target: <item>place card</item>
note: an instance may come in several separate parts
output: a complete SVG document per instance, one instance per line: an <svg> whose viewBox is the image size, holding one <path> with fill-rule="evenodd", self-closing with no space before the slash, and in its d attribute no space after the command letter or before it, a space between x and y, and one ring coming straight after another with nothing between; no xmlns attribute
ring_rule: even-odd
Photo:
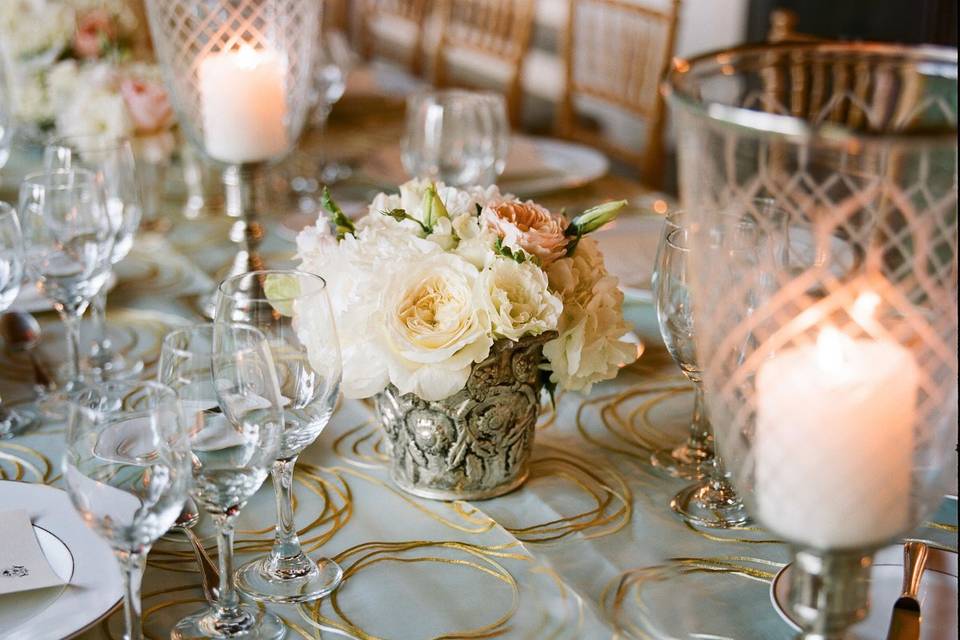
<svg viewBox="0 0 960 640"><path fill-rule="evenodd" d="M65 583L51 568L39 544L27 512L22 510L0 512L0 595L61 585Z"/></svg>

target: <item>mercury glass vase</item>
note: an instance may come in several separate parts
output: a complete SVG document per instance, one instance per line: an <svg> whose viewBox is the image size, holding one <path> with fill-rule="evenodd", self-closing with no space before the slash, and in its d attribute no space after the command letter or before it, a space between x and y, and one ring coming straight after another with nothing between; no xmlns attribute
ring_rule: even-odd
<svg viewBox="0 0 960 640"><path fill-rule="evenodd" d="M534 337L528 337L516 342L501 340L495 343L487 359L474 365L465 387L448 398L438 401L426 401L413 394L401 394L392 384L375 397L376 409L386 436L392 481L399 487L410 494L436 500L478 500L502 495L520 486L527 478L536 425L539 414L542 383L542 346L556 336L554 331Z"/></svg>
<svg viewBox="0 0 960 640"><path fill-rule="evenodd" d="M696 342L717 444L752 517L794 548L789 605L805 639L838 639L867 614L871 559L875 550L911 532L942 500L956 446L958 409L957 220L957 50L860 43L749 46L674 62L664 88L677 119L681 197L698 230L690 241ZM740 220L749 220L759 235L760 251L743 254L724 243ZM757 198L771 199L788 218L786 225L756 206Z"/></svg>

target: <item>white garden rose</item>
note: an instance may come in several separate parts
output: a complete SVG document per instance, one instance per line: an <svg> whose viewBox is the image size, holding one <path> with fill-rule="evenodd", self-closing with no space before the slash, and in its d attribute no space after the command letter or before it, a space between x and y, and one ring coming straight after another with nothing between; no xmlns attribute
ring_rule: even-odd
<svg viewBox="0 0 960 640"><path fill-rule="evenodd" d="M556 328L559 317L563 309L561 300L549 291L547 275L531 261L520 264L511 259L496 259L478 278L476 295L489 315L494 334L515 341L526 335L537 335Z"/></svg>
<svg viewBox="0 0 960 640"><path fill-rule="evenodd" d="M615 377L620 367L633 361L637 356L636 346L620 339L629 331L622 314L623 293L619 290L617 279L606 272L601 254L595 241L585 238L580 241L574 255L554 262L547 271L551 287L563 300L563 311L558 324L559 337L545 345L543 351L552 368L551 381L567 389L588 393L595 383Z"/></svg>
<svg viewBox="0 0 960 640"><path fill-rule="evenodd" d="M385 336L383 358L388 362L390 381L403 393L413 393L426 400L441 400L464 388L473 363L486 359L492 344L489 316L478 304L474 294L478 273L474 266L454 254L440 253L421 260L409 261L394 276L383 298L382 319Z"/></svg>

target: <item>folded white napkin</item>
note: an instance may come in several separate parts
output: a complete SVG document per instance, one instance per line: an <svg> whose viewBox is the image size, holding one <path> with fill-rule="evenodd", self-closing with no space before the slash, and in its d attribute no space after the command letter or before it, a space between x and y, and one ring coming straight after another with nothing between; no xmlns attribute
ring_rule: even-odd
<svg viewBox="0 0 960 640"><path fill-rule="evenodd" d="M0 550L0 595L20 592L61 585L65 582L52 570L39 544L28 514L23 510L0 512Z"/></svg>

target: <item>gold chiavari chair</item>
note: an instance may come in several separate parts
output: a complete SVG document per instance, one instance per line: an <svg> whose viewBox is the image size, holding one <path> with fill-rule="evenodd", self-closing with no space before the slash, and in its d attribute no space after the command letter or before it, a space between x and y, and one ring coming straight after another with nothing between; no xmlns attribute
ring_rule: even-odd
<svg viewBox="0 0 960 640"><path fill-rule="evenodd" d="M556 130L559 136L597 146L617 158L638 167L642 179L651 186L659 186L663 172L663 137L665 121L665 106L658 90L658 82L673 55L681 0L672 0L667 9L653 9L633 0L570 0L568 22L564 46L566 74L565 91L561 101ZM616 139L602 133L585 119L581 110L581 103L621 113L644 124L643 140L632 146L618 130Z"/></svg>
<svg viewBox="0 0 960 640"><path fill-rule="evenodd" d="M381 56L406 65L412 73L419 74L422 68L423 42L426 22L434 4L433 0L363 0L359 12L359 32L362 54L367 60Z"/></svg>
<svg viewBox="0 0 960 640"><path fill-rule="evenodd" d="M501 87L506 97L510 119L514 125L519 122L522 105L522 76L524 59L529 47L535 8L534 0L444 0L438 41L434 57L433 82L439 87L461 84L476 84L464 76L481 70L468 68L477 64L489 67L501 67L506 70L505 86Z"/></svg>

